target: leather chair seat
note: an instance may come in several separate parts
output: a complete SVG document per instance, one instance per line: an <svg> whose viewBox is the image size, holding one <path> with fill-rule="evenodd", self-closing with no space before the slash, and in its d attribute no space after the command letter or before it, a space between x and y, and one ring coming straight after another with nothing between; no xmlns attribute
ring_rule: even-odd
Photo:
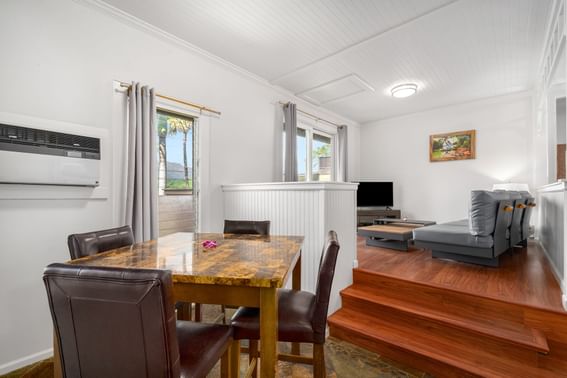
<svg viewBox="0 0 567 378"><path fill-rule="evenodd" d="M214 366L218 360L218 356L223 354L231 340L232 335L232 331L229 326L207 324L183 321L177 321L176 326L176 331L179 348L181 377L205 377Z"/></svg>
<svg viewBox="0 0 567 378"><path fill-rule="evenodd" d="M312 318L315 305L315 295L309 292L282 289L278 291L278 340L282 341L312 343L320 343L324 341L316 341L311 320ZM259 332L260 314L258 308L240 307L232 318L232 324L234 331L234 340L244 339L259 340Z"/></svg>

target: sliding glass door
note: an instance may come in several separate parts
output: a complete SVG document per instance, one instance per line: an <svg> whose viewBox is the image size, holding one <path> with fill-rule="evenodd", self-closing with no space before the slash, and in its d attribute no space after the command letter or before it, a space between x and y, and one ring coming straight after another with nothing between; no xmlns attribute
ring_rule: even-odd
<svg viewBox="0 0 567 378"><path fill-rule="evenodd" d="M197 188L195 169L195 119L189 116L158 109L157 114L157 124L159 139L159 221L160 237L177 232L192 232L196 230L197 214L196 197L194 188Z"/></svg>

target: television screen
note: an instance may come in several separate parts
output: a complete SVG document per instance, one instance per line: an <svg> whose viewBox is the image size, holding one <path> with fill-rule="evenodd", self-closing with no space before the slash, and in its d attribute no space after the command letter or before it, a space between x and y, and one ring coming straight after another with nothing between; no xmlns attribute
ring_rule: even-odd
<svg viewBox="0 0 567 378"><path fill-rule="evenodd" d="M389 207L393 206L393 182L360 182L358 187L357 196L357 207Z"/></svg>

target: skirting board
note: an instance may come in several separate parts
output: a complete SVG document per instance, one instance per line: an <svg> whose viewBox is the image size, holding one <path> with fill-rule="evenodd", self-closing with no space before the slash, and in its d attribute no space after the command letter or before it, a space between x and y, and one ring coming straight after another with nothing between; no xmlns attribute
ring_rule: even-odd
<svg viewBox="0 0 567 378"><path fill-rule="evenodd" d="M43 351L26 356L19 359L8 362L0 365L0 375L6 374L13 371L32 364L48 358L53 356L53 348L50 348Z"/></svg>

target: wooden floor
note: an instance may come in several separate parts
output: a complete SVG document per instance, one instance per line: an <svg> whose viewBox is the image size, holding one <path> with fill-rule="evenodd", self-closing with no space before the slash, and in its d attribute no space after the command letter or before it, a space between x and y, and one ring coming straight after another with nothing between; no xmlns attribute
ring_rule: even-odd
<svg viewBox="0 0 567 378"><path fill-rule="evenodd" d="M518 249L503 256L499 268L484 267L431 258L431 251L412 249L408 252L366 246L363 238L358 239L359 268L353 270L353 284L341 292L342 308L329 318L331 335L369 349L389 358L441 377L483 376L490 377L567 377L567 314L561 306L561 291L541 249L532 241L527 248Z"/></svg>
<svg viewBox="0 0 567 378"><path fill-rule="evenodd" d="M494 268L431 258L431 251L413 248L408 252L401 252L396 250L366 246L365 239L358 237L358 251L359 269L390 275L395 277L475 294L492 298L564 312L561 302L561 290L554 276L550 266L543 252L537 243L530 241L528 249L516 249L514 253L508 253L502 256L500 268Z"/></svg>

